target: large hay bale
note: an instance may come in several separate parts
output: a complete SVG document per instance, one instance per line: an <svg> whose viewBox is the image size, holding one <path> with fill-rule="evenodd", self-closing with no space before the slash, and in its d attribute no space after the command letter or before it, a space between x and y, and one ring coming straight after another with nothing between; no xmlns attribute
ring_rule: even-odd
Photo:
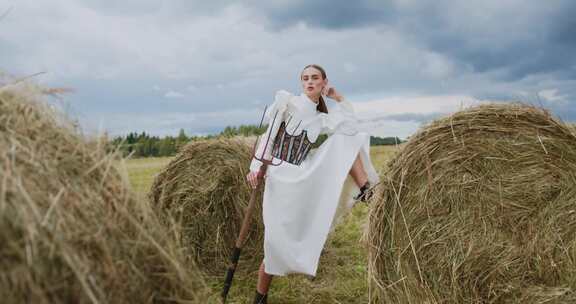
<svg viewBox="0 0 576 304"><path fill-rule="evenodd" d="M149 195L152 205L157 207L159 213L164 214L166 222L173 222L180 227L175 234L188 255L194 259L202 270L207 274L222 276L226 268L249 201L251 190L246 181L245 177L248 172L251 159L253 142L235 138L216 139L193 141L186 145L168 165L165 169L156 176ZM261 211L262 195L261 190L258 195L250 233L242 252L239 271L252 271L256 270L263 255L263 225Z"/></svg>
<svg viewBox="0 0 576 304"><path fill-rule="evenodd" d="M516 103L482 105L458 112L449 117L435 121L415 134L389 164L387 176L377 193L369 217L367 236L369 247L369 269L372 290L371 303L576 303L576 130L551 117L547 111L527 105Z"/></svg>
<svg viewBox="0 0 576 304"><path fill-rule="evenodd" d="M116 153L105 153L105 140L86 140L69 121L42 101L41 90L28 84L0 86L0 298L3 303L150 303L171 302L206 303L207 288L199 272L192 265L184 263L175 246L166 236L167 232L146 203L137 201L129 189L125 172L116 166L121 160Z"/></svg>

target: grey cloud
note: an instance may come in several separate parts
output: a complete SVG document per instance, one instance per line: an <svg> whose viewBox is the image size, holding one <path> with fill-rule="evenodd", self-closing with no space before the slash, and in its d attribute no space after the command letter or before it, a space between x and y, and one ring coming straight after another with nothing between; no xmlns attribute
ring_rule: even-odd
<svg viewBox="0 0 576 304"><path fill-rule="evenodd" d="M0 58L2 58L2 64L0 67L0 69L5 68L4 66L6 62L8 62L13 61L16 56L19 52L23 51L22 47L12 44L4 39L3 39L1 35L0 36Z"/></svg>
<svg viewBox="0 0 576 304"><path fill-rule="evenodd" d="M423 114L419 113L404 113L391 115L387 115L386 118L390 120L399 121L412 121L419 122L421 123L430 121L446 115L446 113L443 113L437 112L435 113L427 113Z"/></svg>
<svg viewBox="0 0 576 304"><path fill-rule="evenodd" d="M112 130L111 135L119 135L134 131L145 131L154 135L175 135L180 128L185 129L189 134L198 133L216 133L220 131L227 125L233 126L241 124L251 117L257 116L257 110L251 108L239 110L222 110L218 112L185 112L181 111L177 112L165 111L158 113L141 113L121 112L112 114L106 113L94 113L87 121L92 130L96 130L98 125L102 124L107 129Z"/></svg>
<svg viewBox="0 0 576 304"><path fill-rule="evenodd" d="M568 0L556 0L544 2L485 1L481 4L461 3L446 0L413 2L362 0L351 3L347 1L245 1L183 1L159 2L150 0L138 1L105 2L92 0L84 0L83 4L93 9L108 13L130 15L163 12L171 18L184 19L194 16L213 15L232 5L243 5L266 16L271 30L284 29L302 21L310 26L330 30L352 29L362 27L383 25L397 30L415 43L449 57L456 62L470 66L474 72L481 73L499 71L497 80L508 81L517 81L534 74L553 73L564 79L575 79L576 71L573 67L576 63L576 21L573 17L576 12L576 2ZM215 49L212 60L232 61L235 57L228 51ZM367 47L374 41L366 41Z"/></svg>
<svg viewBox="0 0 576 304"><path fill-rule="evenodd" d="M391 1L326 1L297 1L282 5L267 4L254 6L268 16L272 29L285 28L302 21L313 27L335 30L374 25L385 25L399 30L416 43L469 65L478 73L501 70L500 79L508 81L520 80L531 74L557 72L559 76L573 79L575 75L573 67L576 63L576 22L573 16L576 12L576 2L567 0L559 0L547 2L520 2L513 6L513 1L486 1L482 4L456 2L447 0L431 1L421 1L409 4ZM479 8L484 10L478 13Z"/></svg>
<svg viewBox="0 0 576 304"><path fill-rule="evenodd" d="M25 75L46 69L55 79L52 85L76 88L76 93L66 98L87 118L99 113L127 113L142 114L172 112L197 113L234 110L271 103L275 89L286 89L298 94L299 86L297 76L303 66L309 63L319 63L326 68L331 82L350 99L367 94L358 101L391 96L456 94L507 100L516 99L524 90L530 94L543 90L558 89L558 94L567 96L568 104L574 104L576 82L574 22L572 18L576 4L566 1L527 1L513 7L510 1L488 0L480 2L439 0L433 1L274 1L183 1L158 2L153 0L110 2L87 0L60 0L53 5L31 0L16 2L14 10L0 25L0 68ZM201 117L205 120L187 126L199 130L214 130L227 124L225 117ZM554 111L576 121L576 112L559 103L546 103ZM152 89L155 85L181 92L182 98L168 99ZM426 121L435 117L405 113L394 118L400 121ZM260 112L237 119L238 123L258 123ZM150 123L137 121L127 127L154 129ZM99 79L95 74L106 74L108 67L118 74L108 79ZM301 20L308 24L307 28L292 27Z"/></svg>
<svg viewBox="0 0 576 304"><path fill-rule="evenodd" d="M446 54L452 58L468 64L477 72L487 72L495 70L501 70L502 79L510 81L521 80L529 75L565 71L563 76L574 77L573 73L566 73L576 62L576 50L573 15L576 11L576 4L572 1L553 1L554 5L549 2L533 2L500 12L497 5L490 13L494 16L483 26L478 26L474 29L467 29L466 24L480 22L473 16L463 14L451 23L440 23L440 27L435 25L422 15L419 22L399 25L403 30L416 35L417 39L421 39L424 45L435 51ZM441 1L439 7L444 8L431 14L447 18L446 12L450 11L448 1Z"/></svg>
<svg viewBox="0 0 576 304"><path fill-rule="evenodd" d="M257 9L262 11L268 16L272 28L276 30L291 26L301 21L305 22L311 26L332 29L341 29L366 26L383 22L388 19L394 18L394 7L390 1L357 1L353 2L347 1L337 1L324 0L320 1L298 1L282 2L278 3L273 1L252 1L247 3Z"/></svg>
<svg viewBox="0 0 576 304"><path fill-rule="evenodd" d="M438 112L430 113L411 113L407 112L405 113L394 114L386 115L381 115L377 117L368 118L360 119L360 123L364 124L365 123L377 123L385 121L386 122L392 121L401 122L415 122L422 123L430 121L446 115L447 113Z"/></svg>
<svg viewBox="0 0 576 304"><path fill-rule="evenodd" d="M85 0L81 2L85 7L101 12L108 14L115 15L139 15L145 13L156 12L163 8L163 2L159 1L141 0L106 1L89 0Z"/></svg>
<svg viewBox="0 0 576 304"><path fill-rule="evenodd" d="M228 6L238 2L228 0L224 1L204 1L194 0L190 1L182 0L160 1L148 0L134 0L112 1L88 0L81 1L83 5L94 10L114 15L134 15L168 13L177 18L182 18L200 15L212 15L217 13Z"/></svg>
<svg viewBox="0 0 576 304"><path fill-rule="evenodd" d="M560 8L558 13L554 17L553 23L550 27L549 36L549 40L564 45L569 45L573 47L576 45L576 19L573 17L576 12L576 4L572 1L568 2L564 2Z"/></svg>

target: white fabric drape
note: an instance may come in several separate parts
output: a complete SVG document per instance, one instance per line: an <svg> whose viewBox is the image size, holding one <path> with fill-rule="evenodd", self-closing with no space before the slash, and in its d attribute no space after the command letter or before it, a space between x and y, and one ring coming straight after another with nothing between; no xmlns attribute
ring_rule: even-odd
<svg viewBox="0 0 576 304"><path fill-rule="evenodd" d="M343 101L328 113L320 113L316 111L316 104L304 94L295 96L285 91L278 91L264 119L269 123L268 129L274 137L281 122L292 116L287 126L288 132L298 134L305 130L313 143L321 133L326 133L330 135L318 149L310 151L306 159L299 166L284 161L280 166L268 166L263 199L264 239L264 258L265 272L274 275L285 275L291 273L302 273L315 276L321 252L329 233L340 216L344 215L353 205L353 197L360 191L349 176L350 169L357 155L361 158L364 167L372 184L378 183L379 178L370 159L370 135L355 128L357 120L351 103ZM262 155L266 140L266 133L260 140L257 151L258 156ZM260 161L253 159L249 169L256 172L261 165ZM265 157L269 159L273 143L273 137L268 142ZM277 112L276 121L272 124L272 118Z"/></svg>

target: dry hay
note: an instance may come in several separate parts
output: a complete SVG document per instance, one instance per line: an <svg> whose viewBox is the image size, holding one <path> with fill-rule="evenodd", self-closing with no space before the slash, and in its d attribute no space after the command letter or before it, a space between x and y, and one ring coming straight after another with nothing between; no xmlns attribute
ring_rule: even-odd
<svg viewBox="0 0 576 304"><path fill-rule="evenodd" d="M86 140L72 123L45 103L39 89L29 84L0 85L0 297L3 303L153 303L170 302L205 303L207 288L199 272L184 261L173 244L166 237L167 232L146 204L137 201L129 190L125 172L115 166L122 161L116 153L106 153L103 140Z"/></svg>
<svg viewBox="0 0 576 304"><path fill-rule="evenodd" d="M196 261L200 268L208 274L222 276L225 271L249 201L251 190L246 181L245 177L248 172L252 153L252 142L235 138L192 141L186 145L161 173L157 175L149 193L150 203L158 208L160 214L164 214L167 222L173 221L181 228L176 231L178 241L186 248L186 253ZM261 214L262 193L258 193L250 234L243 249L238 271L253 271L257 269L263 254L263 225Z"/></svg>
<svg viewBox="0 0 576 304"><path fill-rule="evenodd" d="M576 297L576 130L551 117L547 111L520 103L482 105L458 112L448 117L433 122L413 136L402 151L389 163L388 173L370 211L367 238L369 246L369 264L371 287L371 303L575 303Z"/></svg>

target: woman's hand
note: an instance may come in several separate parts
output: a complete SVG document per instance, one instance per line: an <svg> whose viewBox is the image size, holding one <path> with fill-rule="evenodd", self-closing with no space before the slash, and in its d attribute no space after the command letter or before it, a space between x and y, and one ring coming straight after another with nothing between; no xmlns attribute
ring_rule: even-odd
<svg viewBox="0 0 576 304"><path fill-rule="evenodd" d="M334 87L329 84L326 84L323 89L321 93L323 95L327 97L335 100L339 102L343 99L343 97Z"/></svg>
<svg viewBox="0 0 576 304"><path fill-rule="evenodd" d="M259 182L258 176L258 172L256 171L250 171L247 175L246 177L248 182L253 189L255 189L257 186Z"/></svg>

